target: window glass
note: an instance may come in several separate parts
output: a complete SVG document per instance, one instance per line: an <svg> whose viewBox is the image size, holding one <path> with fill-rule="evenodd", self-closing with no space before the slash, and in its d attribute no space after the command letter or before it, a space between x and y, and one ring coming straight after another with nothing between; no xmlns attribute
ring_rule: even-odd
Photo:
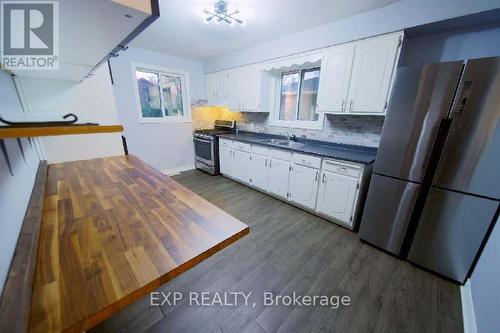
<svg viewBox="0 0 500 333"><path fill-rule="evenodd" d="M305 69L282 73L280 87L280 99L279 120L294 121L298 120L303 121L315 121L320 118L316 112L316 106L320 73L320 68L313 68L311 69Z"/></svg>
<svg viewBox="0 0 500 333"><path fill-rule="evenodd" d="M158 74L154 73L147 72L136 70L136 76L139 93L141 108L143 117L154 118L161 117L163 116L161 108L159 79Z"/></svg>
<svg viewBox="0 0 500 333"><path fill-rule="evenodd" d="M302 120L313 121L318 119L318 115L316 112L316 107L318 91L320 72L320 68L315 68L302 71L301 80L300 94L298 114L297 120Z"/></svg>
<svg viewBox="0 0 500 333"><path fill-rule="evenodd" d="M283 73L281 79L281 92L280 105L279 120L296 120L297 107L298 91L299 87L300 71L295 72Z"/></svg>
<svg viewBox="0 0 500 333"><path fill-rule="evenodd" d="M181 78L174 76L161 75L161 83L163 95L164 107L165 116L183 116L184 113L183 108L182 93Z"/></svg>

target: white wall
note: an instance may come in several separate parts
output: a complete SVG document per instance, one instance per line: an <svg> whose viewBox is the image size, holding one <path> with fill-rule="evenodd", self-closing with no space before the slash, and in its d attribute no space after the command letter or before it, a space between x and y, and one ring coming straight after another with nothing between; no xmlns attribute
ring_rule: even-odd
<svg viewBox="0 0 500 333"><path fill-rule="evenodd" d="M500 329L500 240L500 218L499 218L485 247L470 280L471 284L471 290L478 333L498 332Z"/></svg>
<svg viewBox="0 0 500 333"><path fill-rule="evenodd" d="M73 113L80 117L81 121L98 123L102 125L119 123L112 87L107 66L103 65L97 70L94 77L86 79L82 82L27 78L19 79L26 102L26 107L32 112L49 112L62 114ZM80 135L46 137L41 139L48 163L54 163L118 155L123 155L123 149L120 133Z"/></svg>
<svg viewBox="0 0 500 333"><path fill-rule="evenodd" d="M226 55L218 57L205 61L205 72L209 73L220 70L258 62L337 44L390 32L402 30L407 28L456 17L498 8L500 4L499 0L404 0L387 6L327 24L305 31L267 42Z"/></svg>
<svg viewBox="0 0 500 333"><path fill-rule="evenodd" d="M194 153L192 139L192 126L191 122L175 123L139 123L139 119L133 82L133 76L131 66L131 62L146 64L184 71L188 72L190 85L189 89L192 99L205 98L205 82L202 63L201 62L137 48L130 48L118 57L111 60L112 71L115 83L113 87L120 120L125 127L124 135L126 136L130 154L136 155L157 169L162 171L188 167L192 167L194 163Z"/></svg>
<svg viewBox="0 0 500 333"><path fill-rule="evenodd" d="M29 144L27 139L21 139L22 144L26 160L23 159L21 152L16 139L4 139L6 146L10 162L11 162L13 175L10 174L6 161L2 153L0 151L0 225L1 229L0 236L0 295L3 288L4 283L12 258L25 213L34 183L37 169L39 163L39 159L35 151ZM12 116L23 112L11 78L5 71L0 71L0 115L7 119Z"/></svg>

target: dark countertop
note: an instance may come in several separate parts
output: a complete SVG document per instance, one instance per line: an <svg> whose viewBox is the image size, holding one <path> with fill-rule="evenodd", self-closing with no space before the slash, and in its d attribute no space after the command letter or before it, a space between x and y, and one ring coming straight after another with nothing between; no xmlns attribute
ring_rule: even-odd
<svg viewBox="0 0 500 333"><path fill-rule="evenodd" d="M296 142L292 141L286 145L280 144L277 142L270 142L270 139L287 141L287 138L283 136L261 133L240 131L239 133L231 134L222 134L218 137L257 144L314 155L365 164L369 164L375 161L377 148L342 144L313 140L297 138Z"/></svg>

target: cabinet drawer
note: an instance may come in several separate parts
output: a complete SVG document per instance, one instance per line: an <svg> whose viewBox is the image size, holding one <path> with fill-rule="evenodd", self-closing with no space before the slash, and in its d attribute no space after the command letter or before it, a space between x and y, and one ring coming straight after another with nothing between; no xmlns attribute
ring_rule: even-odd
<svg viewBox="0 0 500 333"><path fill-rule="evenodd" d="M269 155L270 157L280 159L286 161L290 161L292 153L289 151L279 149L275 149L271 148L269 151Z"/></svg>
<svg viewBox="0 0 500 333"><path fill-rule="evenodd" d="M303 165L319 169L321 166L321 158L319 157L301 154L299 153L293 153L292 163Z"/></svg>
<svg viewBox="0 0 500 333"><path fill-rule="evenodd" d="M219 146L221 147L225 147L232 148L233 146L233 142L232 140L220 138L219 141Z"/></svg>
<svg viewBox="0 0 500 333"><path fill-rule="evenodd" d="M323 163L323 170L326 171L335 173L349 176L359 178L359 175L360 177L362 171L362 167L358 165L341 162L333 160L324 160Z"/></svg>
<svg viewBox="0 0 500 333"><path fill-rule="evenodd" d="M269 153L269 148L264 146L252 144L251 150L252 148L252 154L257 154L267 156Z"/></svg>
<svg viewBox="0 0 500 333"><path fill-rule="evenodd" d="M239 150L247 152L250 152L251 150L251 145L248 143L241 142L237 141L234 141L233 146L233 148Z"/></svg>

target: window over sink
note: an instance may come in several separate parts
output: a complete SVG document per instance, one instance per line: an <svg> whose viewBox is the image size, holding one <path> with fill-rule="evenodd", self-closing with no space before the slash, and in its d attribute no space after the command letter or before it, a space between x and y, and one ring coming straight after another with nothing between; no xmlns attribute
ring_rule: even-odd
<svg viewBox="0 0 500 333"><path fill-rule="evenodd" d="M145 123L168 122L183 122L190 121L190 110L188 88L188 80L187 73L181 71L162 68L147 65L133 64L132 70L136 96L139 121Z"/></svg>
<svg viewBox="0 0 500 333"><path fill-rule="evenodd" d="M270 95L270 105L271 110L270 125L274 126L311 129L321 130L323 126L324 117L322 113L317 113L317 101L321 70L322 53L316 53L300 57L295 57L269 64L265 69L266 80L275 92Z"/></svg>
<svg viewBox="0 0 500 333"><path fill-rule="evenodd" d="M320 72L320 67L315 68L298 70L282 73L281 77L280 94L280 103L279 120L292 121L317 121L319 117L316 112L316 108L318 91Z"/></svg>

